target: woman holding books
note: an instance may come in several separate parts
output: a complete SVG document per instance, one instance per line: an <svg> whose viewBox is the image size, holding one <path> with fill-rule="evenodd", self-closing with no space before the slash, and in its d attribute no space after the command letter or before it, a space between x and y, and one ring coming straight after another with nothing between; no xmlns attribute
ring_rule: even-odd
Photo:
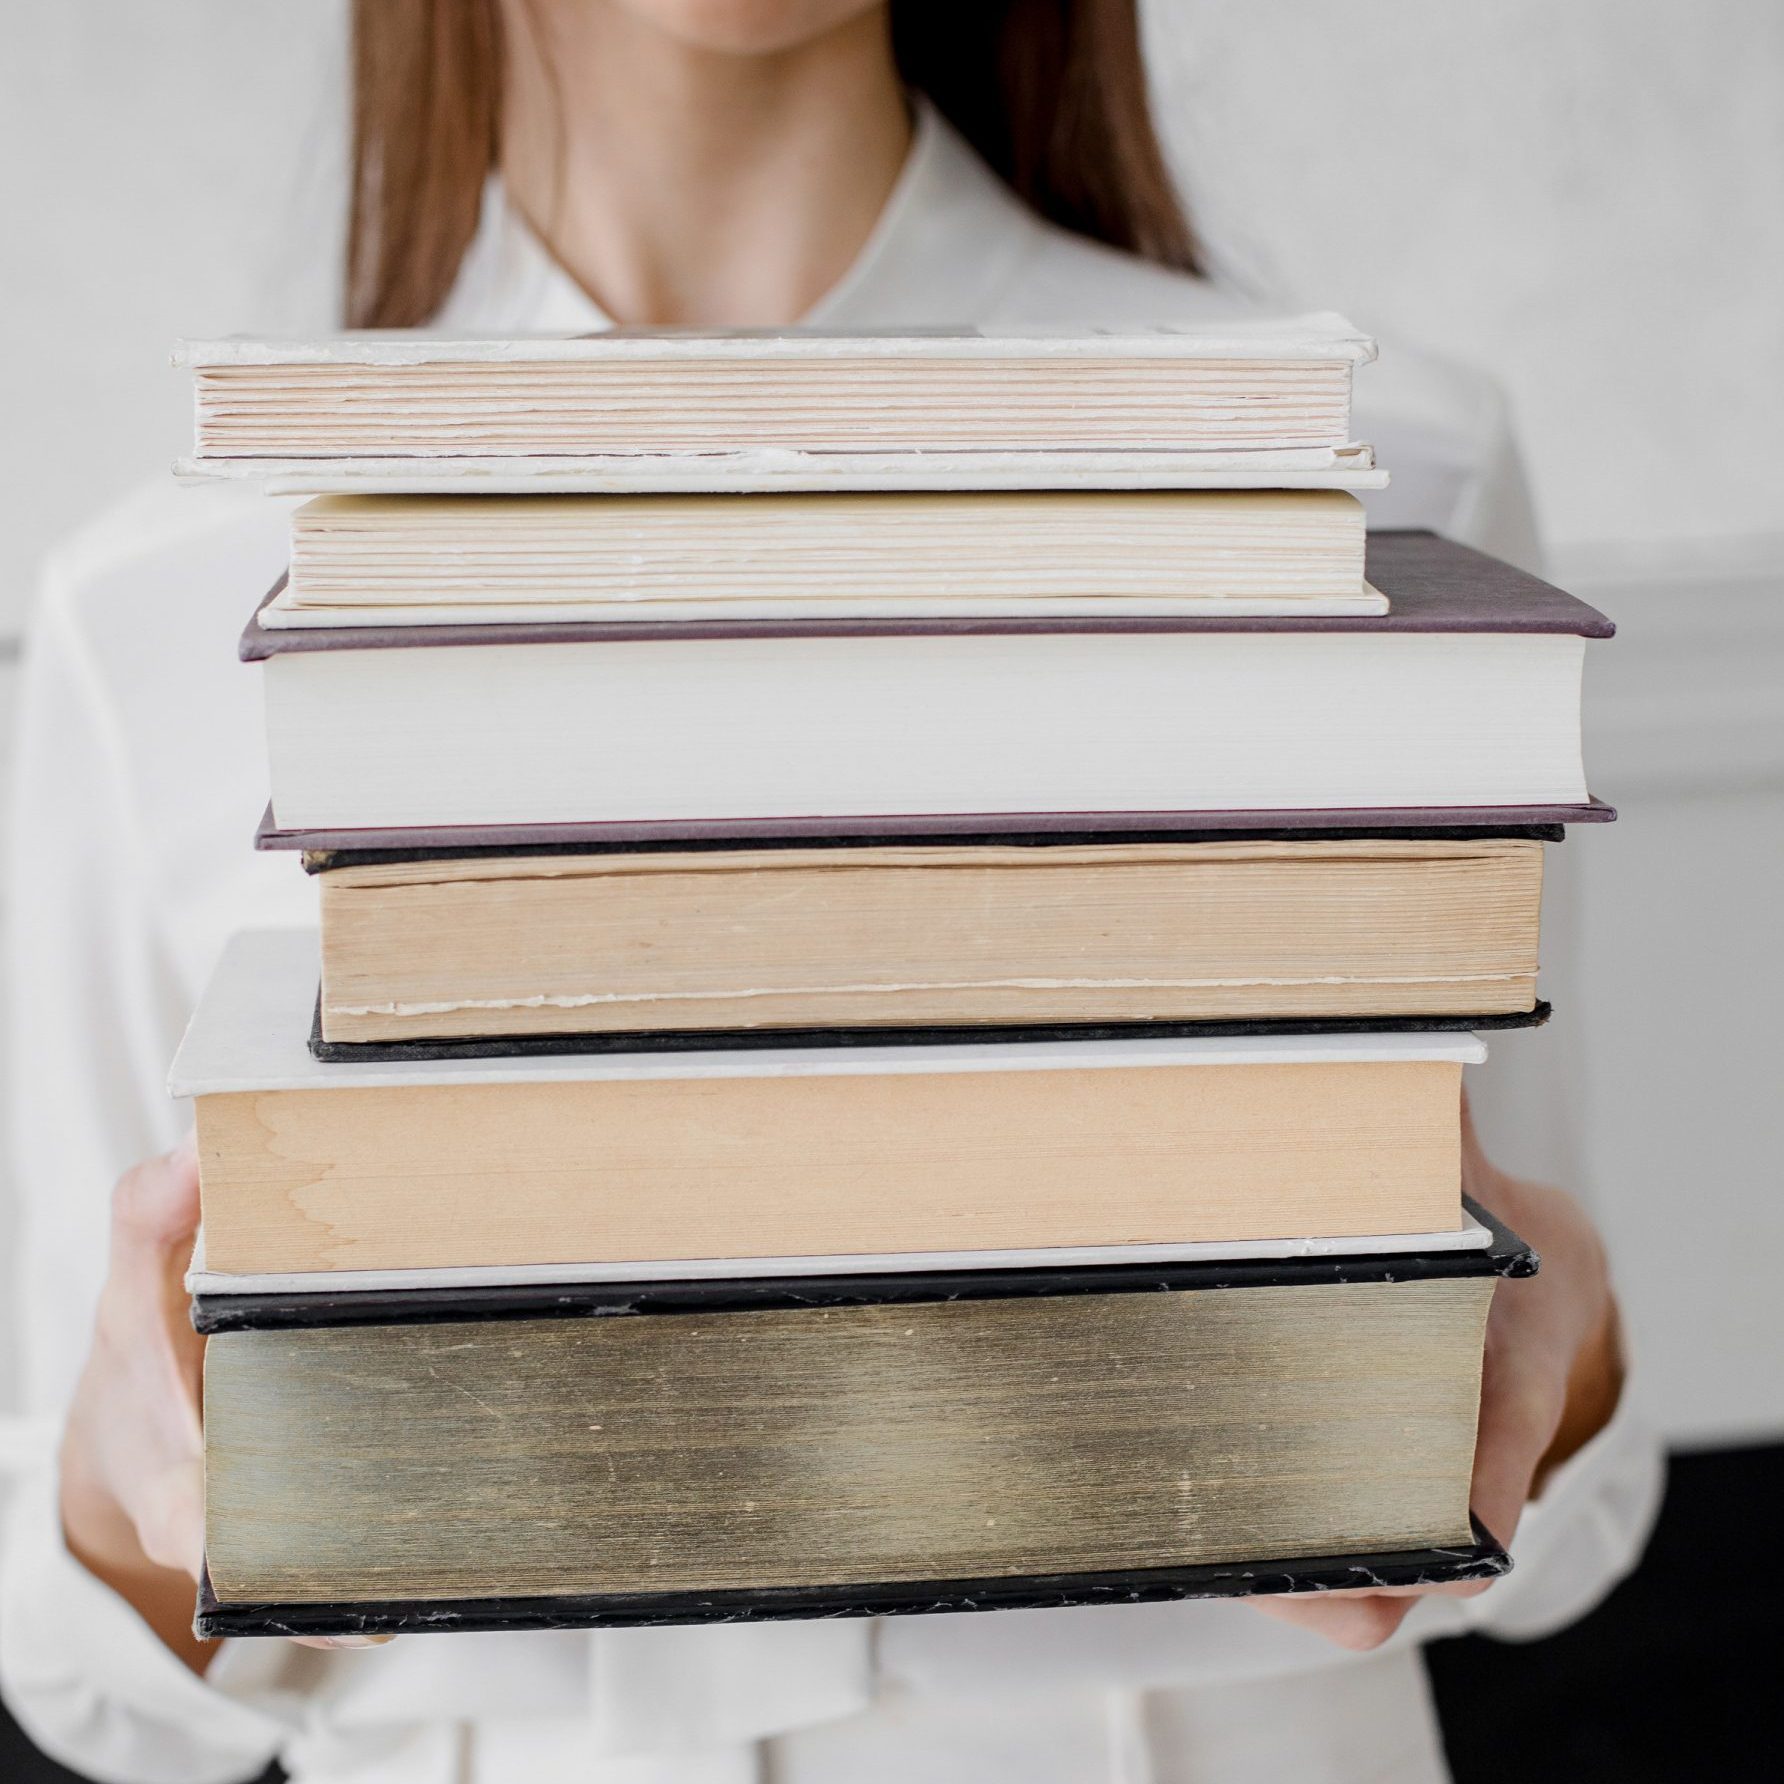
<svg viewBox="0 0 1784 1784"><path fill-rule="evenodd" d="M1655 1497L1656 1457L1622 1400L1615 1314L1598 1237L1571 1200L1497 1172L1465 1134L1467 1187L1542 1252L1542 1276L1501 1289L1491 1325L1474 1503L1486 1524L1515 1543L1518 1571L1490 1591L1174 1605L951 1618L404 1641L359 1655L268 1642L202 1646L187 1633L201 1531L195 1341L177 1287L197 1220L195 1164L161 1092L167 1057L223 937L238 924L312 921L303 876L243 847L243 822L263 802L255 682L215 648L283 564L284 514L219 493L129 504L56 562L30 653L11 909L24 1300L32 1396L46 1416L68 1408L59 1459L18 1496L6 1558L0 1652L9 1703L44 1748L79 1769L113 1779L221 1781L251 1776L276 1756L296 1779L877 1780L1440 1779L1444 1769L1415 1644L1460 1629L1539 1634L1587 1609L1634 1560ZM855 327L972 323L1112 325L1237 316L1251 306L1202 279L1147 116L1133 0L1007 0L962 11L850 0L359 0L354 78L356 165L345 306L351 325L495 334L596 330L618 322ZM1488 394L1464 376L1394 352L1363 382L1361 430L1397 473L1377 522L1432 526L1527 561L1534 547L1517 466Z"/></svg>

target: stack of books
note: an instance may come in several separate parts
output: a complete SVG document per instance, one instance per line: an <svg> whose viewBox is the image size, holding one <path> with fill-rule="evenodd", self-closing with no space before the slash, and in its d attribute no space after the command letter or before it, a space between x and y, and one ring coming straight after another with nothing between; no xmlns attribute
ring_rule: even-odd
<svg viewBox="0 0 1784 1784"><path fill-rule="evenodd" d="M199 472L313 497L294 511L290 568L243 635L265 681L272 796L258 844L297 851L320 883L322 934L244 933L229 946L173 1068L173 1091L196 1100L205 1232L190 1280L206 1355L207 1634L563 1626L1077 1603L1489 1577L1507 1561L1468 1506L1485 1316L1496 1279L1535 1268L1523 1245L1460 1195L1459 1095L1482 1030L1544 1020L1536 983L1542 853L1567 822L1605 820L1580 766L1581 660L1608 623L1558 590L1428 533L1366 536L1357 492L1383 480L1349 429L1350 376L1372 349L1335 318L1215 333L614 336L495 343L389 339L195 347Z"/></svg>

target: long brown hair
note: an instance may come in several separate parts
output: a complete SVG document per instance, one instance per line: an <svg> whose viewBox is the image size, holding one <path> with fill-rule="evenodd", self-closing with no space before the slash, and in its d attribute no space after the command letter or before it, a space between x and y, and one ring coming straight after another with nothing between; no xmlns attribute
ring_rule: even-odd
<svg viewBox="0 0 1784 1784"><path fill-rule="evenodd" d="M1175 268L1196 269L1195 246L1151 121L1135 0L973 0L965 6L937 7L929 0L892 0L891 27L899 71L907 85L924 93L1033 210L1068 228ZM483 183L499 159L504 49L499 0L354 0L352 33L353 141L345 300L346 324L356 328L420 326L430 321L446 298L476 227Z"/></svg>

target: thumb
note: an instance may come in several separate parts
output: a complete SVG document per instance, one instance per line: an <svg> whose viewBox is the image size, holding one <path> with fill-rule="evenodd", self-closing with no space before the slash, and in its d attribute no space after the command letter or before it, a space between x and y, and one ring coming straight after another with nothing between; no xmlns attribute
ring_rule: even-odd
<svg viewBox="0 0 1784 1784"><path fill-rule="evenodd" d="M199 1177L195 1139L190 1135L169 1153L140 1163L122 1176L113 1192L111 1238L114 1258L135 1261L148 1256L163 1258L192 1244L200 1222Z"/></svg>
<svg viewBox="0 0 1784 1784"><path fill-rule="evenodd" d="M94 1354L111 1360L113 1373L104 1378L131 1396L132 1429L151 1428L168 1447L169 1463L196 1463L200 1449L199 1397L203 1342L191 1327L183 1280L200 1220L196 1152L185 1146L137 1165L120 1179L113 1193L110 1267L100 1299ZM202 1503L201 1485L186 1496L167 1486L157 1489ZM135 1503L136 1497L121 1480L115 1489ZM183 1527L171 1510L164 1515Z"/></svg>
<svg viewBox="0 0 1784 1784"><path fill-rule="evenodd" d="M143 1553L158 1566L182 1571L197 1579L201 1568L204 1543L203 1473L201 1460L193 1457L164 1465L140 1482L131 1502L131 1515Z"/></svg>

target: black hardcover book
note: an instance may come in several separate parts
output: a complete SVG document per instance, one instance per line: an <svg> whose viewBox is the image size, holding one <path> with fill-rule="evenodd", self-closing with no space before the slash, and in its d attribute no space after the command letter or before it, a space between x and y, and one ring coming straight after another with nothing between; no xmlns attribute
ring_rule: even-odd
<svg viewBox="0 0 1784 1784"><path fill-rule="evenodd" d="M1510 1562L1467 1511L1484 1321L1496 1278L1534 1271L1534 1254L1482 1210L1470 1210L1490 1231L1484 1248L1386 1256L917 1275L205 1298L194 1315L207 1333L207 1572L195 1626L205 1636L563 1628L1097 1604L1493 1578Z"/></svg>
<svg viewBox="0 0 1784 1784"><path fill-rule="evenodd" d="M1059 1608L1386 1588L1409 1588L1494 1580L1512 1569L1509 1553L1475 1520L1469 1542L1455 1546L1127 1571L703 1592L513 1597L482 1600L368 1600L349 1603L225 1602L218 1598L207 1568L200 1581L193 1631L203 1639L592 1629Z"/></svg>

